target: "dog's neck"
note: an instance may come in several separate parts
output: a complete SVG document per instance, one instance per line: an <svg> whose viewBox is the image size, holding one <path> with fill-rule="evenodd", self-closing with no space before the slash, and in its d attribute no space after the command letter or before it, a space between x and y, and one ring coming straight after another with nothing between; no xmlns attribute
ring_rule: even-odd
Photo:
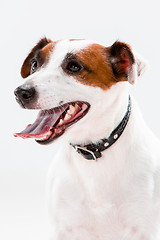
<svg viewBox="0 0 160 240"><path fill-rule="evenodd" d="M100 139L98 143L96 144L92 143L85 145L75 145L71 143L71 146L74 147L77 152L82 155L85 159L92 160L96 160L102 157L102 152L107 149L115 143L119 138L122 134L126 127L129 120L130 115L131 111L131 100L129 95L128 105L126 113L119 125L114 129L108 138L106 138Z"/></svg>

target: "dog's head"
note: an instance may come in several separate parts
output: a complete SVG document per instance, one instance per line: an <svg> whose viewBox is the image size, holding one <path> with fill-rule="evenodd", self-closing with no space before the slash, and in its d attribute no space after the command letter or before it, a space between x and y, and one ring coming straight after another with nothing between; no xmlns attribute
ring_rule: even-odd
<svg viewBox="0 0 160 240"><path fill-rule="evenodd" d="M117 86L124 86L128 82L133 85L137 77L139 77L144 70L145 64L138 58L134 55L129 45L121 42L115 42L112 46L108 47L103 46L88 40L64 40L54 42L45 38L39 41L37 45L33 48L28 56L25 60L22 67L21 72L22 77L26 79L26 82L15 90L16 99L22 107L30 109L41 109L37 119L34 123L30 125L23 131L14 135L24 138L34 137L40 143L47 143L51 141L62 134L68 126L79 123L88 116L91 111L93 112L96 104L101 103L101 108L114 100L121 90L116 90L122 88Z"/></svg>

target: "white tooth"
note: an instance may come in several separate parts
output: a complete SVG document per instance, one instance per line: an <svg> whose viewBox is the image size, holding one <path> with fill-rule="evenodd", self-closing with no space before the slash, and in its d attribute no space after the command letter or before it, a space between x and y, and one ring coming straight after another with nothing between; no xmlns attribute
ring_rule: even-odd
<svg viewBox="0 0 160 240"><path fill-rule="evenodd" d="M61 119L60 118L59 125L62 125L64 121Z"/></svg>
<svg viewBox="0 0 160 240"><path fill-rule="evenodd" d="M79 106L76 102L75 107L75 109L79 108Z"/></svg>
<svg viewBox="0 0 160 240"><path fill-rule="evenodd" d="M52 132L53 131L49 131L47 135L47 136L51 136Z"/></svg>
<svg viewBox="0 0 160 240"><path fill-rule="evenodd" d="M76 108L72 105L70 105L69 108L70 109L66 112L71 115L72 114L74 113L75 109Z"/></svg>
<svg viewBox="0 0 160 240"><path fill-rule="evenodd" d="M67 120L71 118L71 117L72 116L67 113L65 116L64 120Z"/></svg>

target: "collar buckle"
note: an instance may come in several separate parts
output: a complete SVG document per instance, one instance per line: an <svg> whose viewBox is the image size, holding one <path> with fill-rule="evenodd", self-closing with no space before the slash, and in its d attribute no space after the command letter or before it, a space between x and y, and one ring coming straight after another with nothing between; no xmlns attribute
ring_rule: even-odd
<svg viewBox="0 0 160 240"><path fill-rule="evenodd" d="M78 153L81 153L79 154L84 155L82 156L88 160L95 160L96 161L98 157L97 155L96 152L99 153L98 155L101 154L98 150L97 148L97 150L95 153L92 151L87 149L85 146L83 147L76 145L74 147Z"/></svg>

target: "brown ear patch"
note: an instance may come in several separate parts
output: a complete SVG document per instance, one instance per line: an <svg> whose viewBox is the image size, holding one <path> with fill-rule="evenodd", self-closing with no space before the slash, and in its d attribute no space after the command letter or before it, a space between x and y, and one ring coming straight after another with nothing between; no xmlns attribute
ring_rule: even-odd
<svg viewBox="0 0 160 240"><path fill-rule="evenodd" d="M28 77L31 73L31 62L35 57L38 63L38 68L39 68L45 63L46 63L49 57L49 53L52 51L54 44L52 41L46 38L42 38L37 44L31 51L25 60L22 66L21 70L21 74L23 78L24 78Z"/></svg>
<svg viewBox="0 0 160 240"><path fill-rule="evenodd" d="M131 50L130 46L124 43L116 41L109 49L110 59L112 66L113 72L115 76L118 80L121 80L121 78L126 78L126 80L128 79L130 72L132 68L132 66L135 62L135 60Z"/></svg>

